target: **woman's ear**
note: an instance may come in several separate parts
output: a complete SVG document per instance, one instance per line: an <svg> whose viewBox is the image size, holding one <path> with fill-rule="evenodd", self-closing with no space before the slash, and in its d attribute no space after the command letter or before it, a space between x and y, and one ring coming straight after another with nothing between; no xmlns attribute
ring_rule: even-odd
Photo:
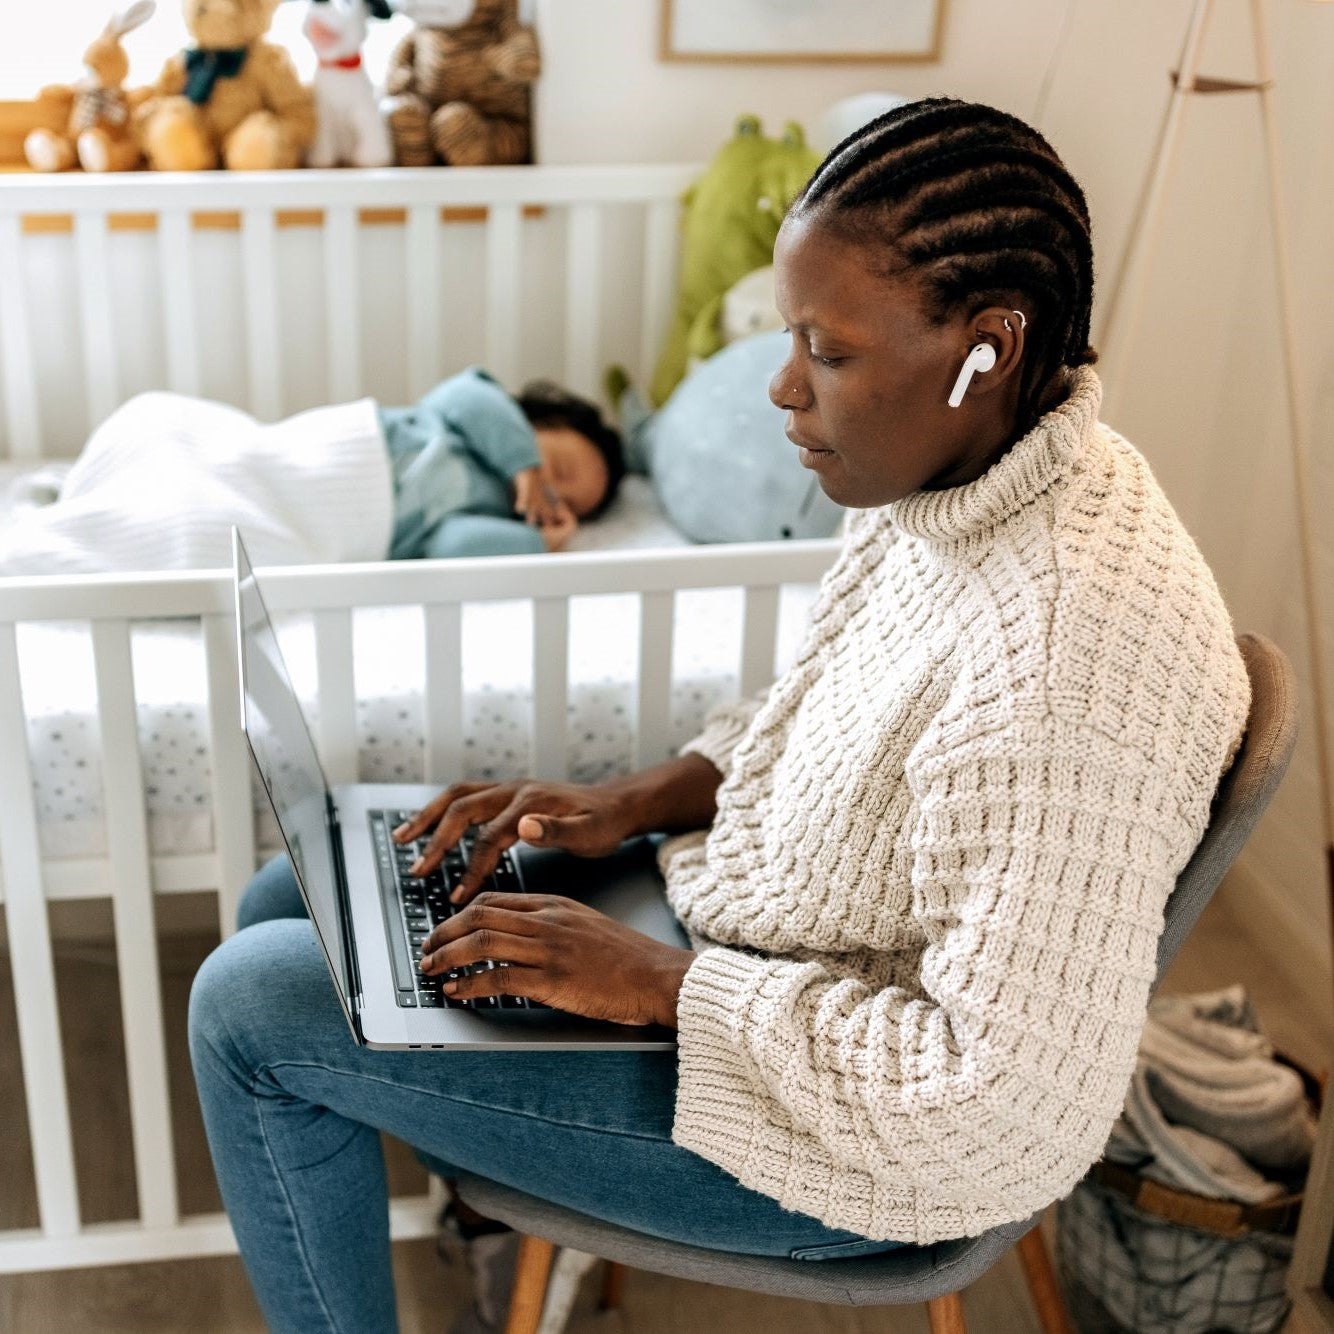
<svg viewBox="0 0 1334 1334"><path fill-rule="evenodd" d="M985 373L973 377L974 393L990 393L1010 381L1017 372L1022 361L1025 343L1026 318L1010 308L986 307L974 315L968 326L973 348L984 344L994 352L995 360Z"/></svg>

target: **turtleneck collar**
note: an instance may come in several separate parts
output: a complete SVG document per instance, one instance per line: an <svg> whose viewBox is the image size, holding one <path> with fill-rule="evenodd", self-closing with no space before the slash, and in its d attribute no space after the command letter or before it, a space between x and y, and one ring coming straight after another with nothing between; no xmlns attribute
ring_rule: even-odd
<svg viewBox="0 0 1334 1334"><path fill-rule="evenodd" d="M936 491L918 491L886 506L886 513L894 524L909 535L950 542L994 528L1032 502L1061 479L1086 467L1088 450L1101 405L1102 387L1096 372L1086 365L1070 372L1068 397L1046 414L983 475L963 485Z"/></svg>

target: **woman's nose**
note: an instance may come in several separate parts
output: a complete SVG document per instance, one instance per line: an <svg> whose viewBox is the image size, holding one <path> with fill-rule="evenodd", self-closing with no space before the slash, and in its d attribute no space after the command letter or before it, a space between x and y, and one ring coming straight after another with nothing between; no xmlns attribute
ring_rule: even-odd
<svg viewBox="0 0 1334 1334"><path fill-rule="evenodd" d="M798 410L809 406L810 399L808 387L789 358L779 369L771 379L769 387L769 396L774 405L783 410Z"/></svg>

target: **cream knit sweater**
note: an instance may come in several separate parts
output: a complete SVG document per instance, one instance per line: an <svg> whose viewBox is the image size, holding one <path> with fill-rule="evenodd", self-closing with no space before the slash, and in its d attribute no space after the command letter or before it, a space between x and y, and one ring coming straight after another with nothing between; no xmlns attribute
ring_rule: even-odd
<svg viewBox="0 0 1334 1334"><path fill-rule="evenodd" d="M660 854L672 904L701 950L679 995L679 1079L673 1139L788 1207L865 1236L930 1244L1024 1217L1067 1192L1103 1148L1133 1072L1167 894L1204 830L1217 781L1235 753L1249 707L1248 680L1214 579L1138 452L1097 420L1102 390L1092 369L1072 373L1069 396L977 481L856 514L841 558L825 578L801 657L763 700L721 711L690 746L724 773L713 828L667 841Z"/></svg>

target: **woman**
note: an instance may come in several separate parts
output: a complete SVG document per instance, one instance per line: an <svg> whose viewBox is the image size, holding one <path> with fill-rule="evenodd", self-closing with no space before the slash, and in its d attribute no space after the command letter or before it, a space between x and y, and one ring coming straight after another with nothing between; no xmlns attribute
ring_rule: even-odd
<svg viewBox="0 0 1334 1334"><path fill-rule="evenodd" d="M1101 393L1088 343L1093 261L1084 197L1046 141L1018 120L986 107L934 99L891 111L835 147L792 208L776 244L777 297L793 343L770 391L804 463L853 515L844 552L824 581L800 658L766 696L720 712L675 761L608 785L458 785L436 800L398 836L430 835L421 869L433 867L469 823L485 830L459 899L473 901L427 940L426 972L501 956L504 988L586 1015L679 1028L677 1054L451 1056L361 1052L349 1045L307 924L271 919L235 936L204 964L192 998L192 1047L215 1163L249 1271L275 1329L389 1329L394 1324L378 1128L395 1132L441 1168L462 1167L641 1231L749 1253L820 1256L968 1235L1029 1214L1067 1191L1100 1152L1132 1072L1167 894L1205 828L1212 795L1241 738L1250 695L1226 611L1208 569L1136 450L1097 421ZM501 849L519 838L595 856L642 830L679 831L660 851L669 899L697 948L673 951L562 898L472 896ZM290 875L280 862L262 872L242 908L246 920L293 910ZM497 989L497 971L456 983L458 997Z"/></svg>

